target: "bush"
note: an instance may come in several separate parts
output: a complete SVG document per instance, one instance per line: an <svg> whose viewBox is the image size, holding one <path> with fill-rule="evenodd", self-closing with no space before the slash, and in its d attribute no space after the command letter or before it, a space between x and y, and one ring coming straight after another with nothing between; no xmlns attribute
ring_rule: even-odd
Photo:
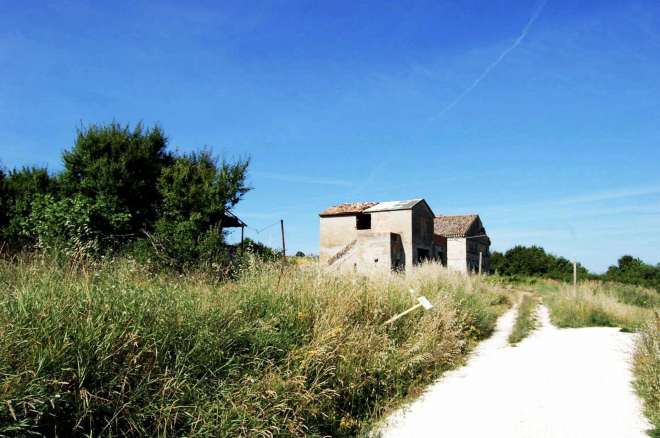
<svg viewBox="0 0 660 438"><path fill-rule="evenodd" d="M261 259L265 261L275 261L281 258L281 251L276 250L260 242L253 240L249 238L245 238L243 244L245 252L256 255Z"/></svg>
<svg viewBox="0 0 660 438"><path fill-rule="evenodd" d="M36 245L39 249L67 257L80 258L91 257L99 255L102 249L108 245L104 240L108 241L109 236L103 236L94 225L102 221L108 222L108 226L117 229L122 228L129 220L129 215L114 212L112 208L98 199L95 204L88 198L78 195L56 201L52 195L36 196L32 203L32 211L24 231L25 235L33 236L36 240Z"/></svg>
<svg viewBox="0 0 660 438"><path fill-rule="evenodd" d="M25 167L19 170L15 169L2 177L0 201L3 205L0 215L5 215L0 220L3 226L0 230L0 237L10 245L11 249L16 250L34 243L36 237L25 233L32 210L32 202L37 196L50 195L57 196L58 186L56 179L51 176L45 168Z"/></svg>

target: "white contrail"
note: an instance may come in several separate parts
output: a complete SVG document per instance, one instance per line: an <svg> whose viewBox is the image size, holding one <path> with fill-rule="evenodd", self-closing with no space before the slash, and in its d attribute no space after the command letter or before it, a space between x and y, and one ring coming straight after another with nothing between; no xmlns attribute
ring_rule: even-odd
<svg viewBox="0 0 660 438"><path fill-rule="evenodd" d="M539 6L528 21L520 34L513 43L502 52L497 59L484 70L481 75L476 78L471 85L467 88L445 107L435 116L431 118L434 120L441 117L445 114L461 101L464 97L477 87L482 80L486 78L495 67L512 51L522 42L527 35L531 27L539 17L548 0L544 0Z"/></svg>

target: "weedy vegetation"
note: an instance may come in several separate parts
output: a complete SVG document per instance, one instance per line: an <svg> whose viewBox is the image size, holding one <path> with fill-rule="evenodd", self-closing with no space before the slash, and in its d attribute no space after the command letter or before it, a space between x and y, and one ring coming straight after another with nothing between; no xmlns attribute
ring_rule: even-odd
<svg viewBox="0 0 660 438"><path fill-rule="evenodd" d="M537 326L537 311L539 302L537 298L530 294L524 294L521 299L520 303L518 307L518 312L514 326L508 340L510 344L515 345L529 335Z"/></svg>
<svg viewBox="0 0 660 438"><path fill-rule="evenodd" d="M153 273L129 258L109 260L74 266L59 265L44 256L33 255L0 261L0 435L91 436L350 436L367 431L375 419L417 389L462 363L475 343L492 333L497 316L510 306L509 294L477 277L466 278L429 263L406 275L385 274L371 278L320 272L315 265L300 266L249 261L230 282L199 271L185 274ZM434 310L415 312L387 327L383 322L416 302L410 288L432 301Z"/></svg>
<svg viewBox="0 0 660 438"><path fill-rule="evenodd" d="M543 296L543 301L550 308L552 322L559 327L579 327L598 326L619 327L628 331L637 331L651 318L654 308L660 307L660 296L655 290L634 286L608 282L590 281L580 283L575 290L572 285L556 282L546 281L536 287Z"/></svg>
<svg viewBox="0 0 660 438"><path fill-rule="evenodd" d="M635 376L634 386L644 403L644 410L647 417L653 425L653 430L649 431L649 434L654 437L660 437L660 315L656 312L653 319L647 322L642 328L638 337L633 358L633 369Z"/></svg>

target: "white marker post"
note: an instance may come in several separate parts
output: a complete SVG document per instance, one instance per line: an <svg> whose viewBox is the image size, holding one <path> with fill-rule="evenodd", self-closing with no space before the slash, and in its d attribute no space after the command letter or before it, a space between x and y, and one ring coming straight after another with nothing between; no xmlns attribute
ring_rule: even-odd
<svg viewBox="0 0 660 438"><path fill-rule="evenodd" d="M386 321L383 325L389 324L395 321L422 306L425 310L429 310L433 308L433 305L423 295L417 298L418 304L417 304L403 312L393 317Z"/></svg>

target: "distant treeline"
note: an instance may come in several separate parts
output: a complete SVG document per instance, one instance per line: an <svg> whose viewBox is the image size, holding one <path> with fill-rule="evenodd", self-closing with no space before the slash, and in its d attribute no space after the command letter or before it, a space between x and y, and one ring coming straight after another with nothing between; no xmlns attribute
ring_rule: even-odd
<svg viewBox="0 0 660 438"><path fill-rule="evenodd" d="M566 258L547 253L542 247L536 246L527 247L523 246L517 246L503 253L495 251L491 257L491 271L506 276L539 277L555 279L563 281L571 281L573 273L573 263ZM579 263L577 265L578 275L580 279L588 278L632 284L654 288L660 290L660 264L655 266L645 263L639 259L628 255L619 258L617 266L610 266L605 274L599 275L591 273Z"/></svg>
<svg viewBox="0 0 660 438"><path fill-rule="evenodd" d="M221 226L225 213L237 204L250 189L245 183L250 159L218 160L206 150L182 154L169 151L167 138L160 127L145 128L140 124L133 128L114 123L103 125L93 125L79 129L73 146L62 154L63 170L55 175L40 166L9 170L0 168L0 250L12 252L36 249L70 257L94 257L122 251L164 265L180 268L200 263L222 265L227 261L229 249L225 244ZM249 243L256 248L261 248L255 243Z"/></svg>

